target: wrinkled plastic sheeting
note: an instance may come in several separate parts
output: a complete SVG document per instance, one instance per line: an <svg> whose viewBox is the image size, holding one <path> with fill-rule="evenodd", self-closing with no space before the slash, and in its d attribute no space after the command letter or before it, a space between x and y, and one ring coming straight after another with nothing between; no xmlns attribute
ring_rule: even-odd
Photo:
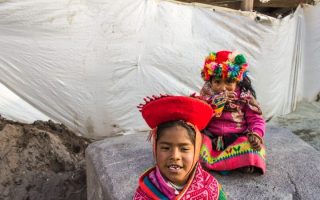
<svg viewBox="0 0 320 200"><path fill-rule="evenodd" d="M303 52L304 57L303 72L303 90L299 96L299 100L304 99L308 101L314 100L316 95L320 93L320 84L319 80L320 74L320 58L319 60L320 52L320 18L319 20L320 14L320 3L318 3L316 7L308 6L303 7L304 12L305 24L305 31L306 35L304 39L305 41L305 49Z"/></svg>
<svg viewBox="0 0 320 200"><path fill-rule="evenodd" d="M317 53L313 53L314 58L307 60L312 63L313 69L319 69L319 61L315 58L319 53L319 25L319 5L308 9L298 9L295 14L280 20L262 16L260 21L255 20L256 14L221 9L201 5L149 0L125 0L115 3L111 1L85 1L13 0L0 3L0 82L15 95L14 106L7 106L8 93L2 93L0 99L1 115L14 119L20 119L27 115L26 121L38 118L44 120L50 119L63 123L73 130L87 137L98 138L148 129L136 106L143 102L143 97L160 94L188 95L199 91L203 83L200 77L200 71L205 57L209 52L224 49L236 50L246 55L254 86L266 118L292 111L299 97L312 98L319 85L307 81L306 74L315 77L305 66L303 55L315 48ZM313 20L312 26L305 22L305 12L308 12L307 18ZM313 31L317 31L306 43L305 38ZM308 93L304 92L306 84L310 89Z"/></svg>

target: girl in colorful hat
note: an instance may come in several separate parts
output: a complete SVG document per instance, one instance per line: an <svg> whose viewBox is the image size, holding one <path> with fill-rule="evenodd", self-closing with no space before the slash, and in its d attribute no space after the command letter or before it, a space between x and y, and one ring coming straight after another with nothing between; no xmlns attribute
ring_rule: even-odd
<svg viewBox="0 0 320 200"><path fill-rule="evenodd" d="M205 83L199 94L210 103L215 113L211 120L203 132L203 143L201 149L201 161L204 167L210 170L220 171L222 173L227 173L231 170L238 169L245 172L251 173L257 171L264 173L266 169L265 158L265 148L263 138L265 131L265 124L260 107L256 100L256 94L247 75L247 69L248 65L244 56L236 52L224 51L210 53L206 58L201 74Z"/></svg>
<svg viewBox="0 0 320 200"><path fill-rule="evenodd" d="M155 166L145 172L139 179L139 185L134 196L133 200L152 200L165 199L172 200L201 199L206 200L227 199L220 185L214 177L202 169L201 165L198 163L202 138L199 129L202 130L207 124L212 117L213 111L210 105L203 101L193 97L175 96L162 96L150 98L144 106L141 103L139 107L143 117L152 130L150 133L150 138L153 142L153 155L156 163Z"/></svg>

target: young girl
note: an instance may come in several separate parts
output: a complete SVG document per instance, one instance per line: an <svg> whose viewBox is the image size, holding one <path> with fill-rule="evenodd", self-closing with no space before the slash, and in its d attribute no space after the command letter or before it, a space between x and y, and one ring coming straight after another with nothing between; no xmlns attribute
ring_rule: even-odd
<svg viewBox="0 0 320 200"><path fill-rule="evenodd" d="M144 173L139 179L139 185L134 196L133 200L151 200L166 199L175 200L198 199L208 200L221 199L227 199L221 187L215 178L207 172L203 170L200 164L198 164L201 142L201 134L198 129L202 130L207 124L212 116L213 110L207 103L198 99L192 97L174 96L151 97L145 105L140 105L139 107L143 117L152 130L149 134L153 141L153 152L156 165Z"/></svg>
<svg viewBox="0 0 320 200"><path fill-rule="evenodd" d="M235 52L225 51L220 51L216 53L212 52L206 59L201 74L205 83L199 94L210 103L216 113L203 132L203 143L201 149L201 160L204 167L210 170L220 171L224 174L230 170L239 169L245 172L251 173L255 170L264 173L266 168L265 159L265 147L263 144L263 138L265 130L265 122L262 116L261 110L255 98L256 94L247 75L247 64L244 56Z"/></svg>

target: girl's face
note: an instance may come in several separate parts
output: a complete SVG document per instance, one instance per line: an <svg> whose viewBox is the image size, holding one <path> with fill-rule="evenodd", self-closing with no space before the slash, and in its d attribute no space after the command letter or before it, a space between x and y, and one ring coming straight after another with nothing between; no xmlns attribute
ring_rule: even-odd
<svg viewBox="0 0 320 200"><path fill-rule="evenodd" d="M234 92L237 86L237 82L232 80L217 80L213 79L211 82L211 87L214 93L220 93L226 91Z"/></svg>
<svg viewBox="0 0 320 200"><path fill-rule="evenodd" d="M164 129L160 137L157 142L156 153L156 161L162 175L174 184L181 185L185 184L188 178L186 175L191 171L194 155L194 146L189 136L186 128L180 126L177 126L165 129Z"/></svg>

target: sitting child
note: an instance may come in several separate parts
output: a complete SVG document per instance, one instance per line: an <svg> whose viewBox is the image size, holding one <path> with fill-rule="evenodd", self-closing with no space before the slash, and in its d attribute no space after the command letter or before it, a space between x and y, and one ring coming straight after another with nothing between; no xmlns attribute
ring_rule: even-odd
<svg viewBox="0 0 320 200"><path fill-rule="evenodd" d="M226 199L226 196L217 180L207 172L203 170L201 166L198 162L201 144L201 133L198 131L203 129L207 124L212 116L213 111L209 104L196 98L180 96L163 96L159 97L155 97L144 105L140 105L139 107L143 117L152 130L150 133L150 138L153 142L153 155L156 162L155 166L145 172L139 179L139 185L134 196L133 200L154 200L161 199L176 200L199 199L205 200Z"/></svg>
<svg viewBox="0 0 320 200"><path fill-rule="evenodd" d="M203 132L203 144L201 150L201 160L204 167L210 170L220 171L226 174L229 170L240 169L245 172L252 173L255 169L264 174L266 168L265 159L265 147L263 144L263 138L265 130L265 122L262 116L261 110L255 98L255 92L252 87L251 82L247 74L247 64L243 55L228 51L220 51L216 53L210 53L206 59L204 65L201 75L205 83L199 94L211 104L215 112L215 114Z"/></svg>

